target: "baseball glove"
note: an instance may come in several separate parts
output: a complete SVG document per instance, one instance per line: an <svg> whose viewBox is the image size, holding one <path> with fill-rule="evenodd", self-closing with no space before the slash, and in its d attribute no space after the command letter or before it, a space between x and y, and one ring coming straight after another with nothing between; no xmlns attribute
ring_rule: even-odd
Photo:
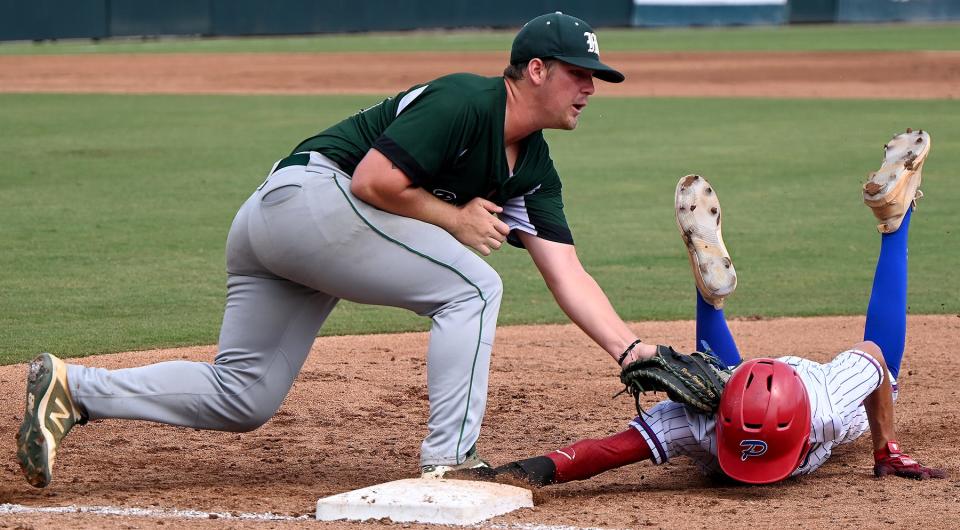
<svg viewBox="0 0 960 530"><path fill-rule="evenodd" d="M697 352L687 355L676 352L672 347L658 345L656 354L652 357L635 361L623 368L620 378L625 387L624 392L634 397L638 413L644 414L638 398L641 393L663 391L673 401L687 405L698 412L710 414L715 413L719 406L722 391L731 374L731 370L725 367L715 358L708 354Z"/></svg>

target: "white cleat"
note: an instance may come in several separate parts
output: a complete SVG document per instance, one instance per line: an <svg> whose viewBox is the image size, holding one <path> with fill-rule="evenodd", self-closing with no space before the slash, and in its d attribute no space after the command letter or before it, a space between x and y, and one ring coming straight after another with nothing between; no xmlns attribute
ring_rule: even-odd
<svg viewBox="0 0 960 530"><path fill-rule="evenodd" d="M868 182L863 186L863 196L865 204L871 208L875 216L881 222L876 226L881 233L892 233L898 229L908 209L916 207L916 201L924 195L918 188L921 182L921 171L931 146L930 134L922 130L914 131L908 128L906 132L894 136L884 147L884 160L880 169L870 174Z"/></svg>
<svg viewBox="0 0 960 530"><path fill-rule="evenodd" d="M723 242L721 231L721 213L719 201L716 193L707 180L698 175L687 175L678 182L675 195L675 207L677 224L686 245L690 262L697 287L703 299L718 309L722 308L726 297L733 293L737 285L737 276L728 252Z"/></svg>

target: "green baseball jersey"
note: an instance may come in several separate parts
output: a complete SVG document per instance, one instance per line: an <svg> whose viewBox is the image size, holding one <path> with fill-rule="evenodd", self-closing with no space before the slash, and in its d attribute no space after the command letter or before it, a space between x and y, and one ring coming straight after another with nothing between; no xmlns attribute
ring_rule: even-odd
<svg viewBox="0 0 960 530"><path fill-rule="evenodd" d="M376 149L407 175L414 184L453 204L462 205L477 197L483 197L503 207L501 218L512 229L507 241L516 246L522 246L515 232L520 230L551 241L572 244L573 240L564 215L560 181L541 130L524 139L512 174L507 163L503 135L506 101L506 92L503 77L483 77L471 74L452 74L412 88L348 118L298 145L293 152L318 151L334 161L350 175L370 148Z"/></svg>

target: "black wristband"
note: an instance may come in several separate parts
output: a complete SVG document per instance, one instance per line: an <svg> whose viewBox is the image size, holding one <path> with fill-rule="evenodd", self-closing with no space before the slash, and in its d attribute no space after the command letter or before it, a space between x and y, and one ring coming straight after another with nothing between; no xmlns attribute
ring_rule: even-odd
<svg viewBox="0 0 960 530"><path fill-rule="evenodd" d="M642 341L641 339L637 339L627 347L625 351L621 355L618 360L618 365L622 365L623 362L627 357L636 345L641 343Z"/></svg>

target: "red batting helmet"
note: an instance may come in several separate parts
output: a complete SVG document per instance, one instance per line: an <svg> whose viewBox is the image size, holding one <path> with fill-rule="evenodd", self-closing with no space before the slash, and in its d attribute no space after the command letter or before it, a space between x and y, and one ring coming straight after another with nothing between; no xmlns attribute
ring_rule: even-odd
<svg viewBox="0 0 960 530"><path fill-rule="evenodd" d="M811 415L810 404L806 388L793 367L781 361L763 358L747 361L737 368L724 388L716 420L719 464L725 473L738 481L755 484L771 483L784 479L798 467L808 452Z"/></svg>

